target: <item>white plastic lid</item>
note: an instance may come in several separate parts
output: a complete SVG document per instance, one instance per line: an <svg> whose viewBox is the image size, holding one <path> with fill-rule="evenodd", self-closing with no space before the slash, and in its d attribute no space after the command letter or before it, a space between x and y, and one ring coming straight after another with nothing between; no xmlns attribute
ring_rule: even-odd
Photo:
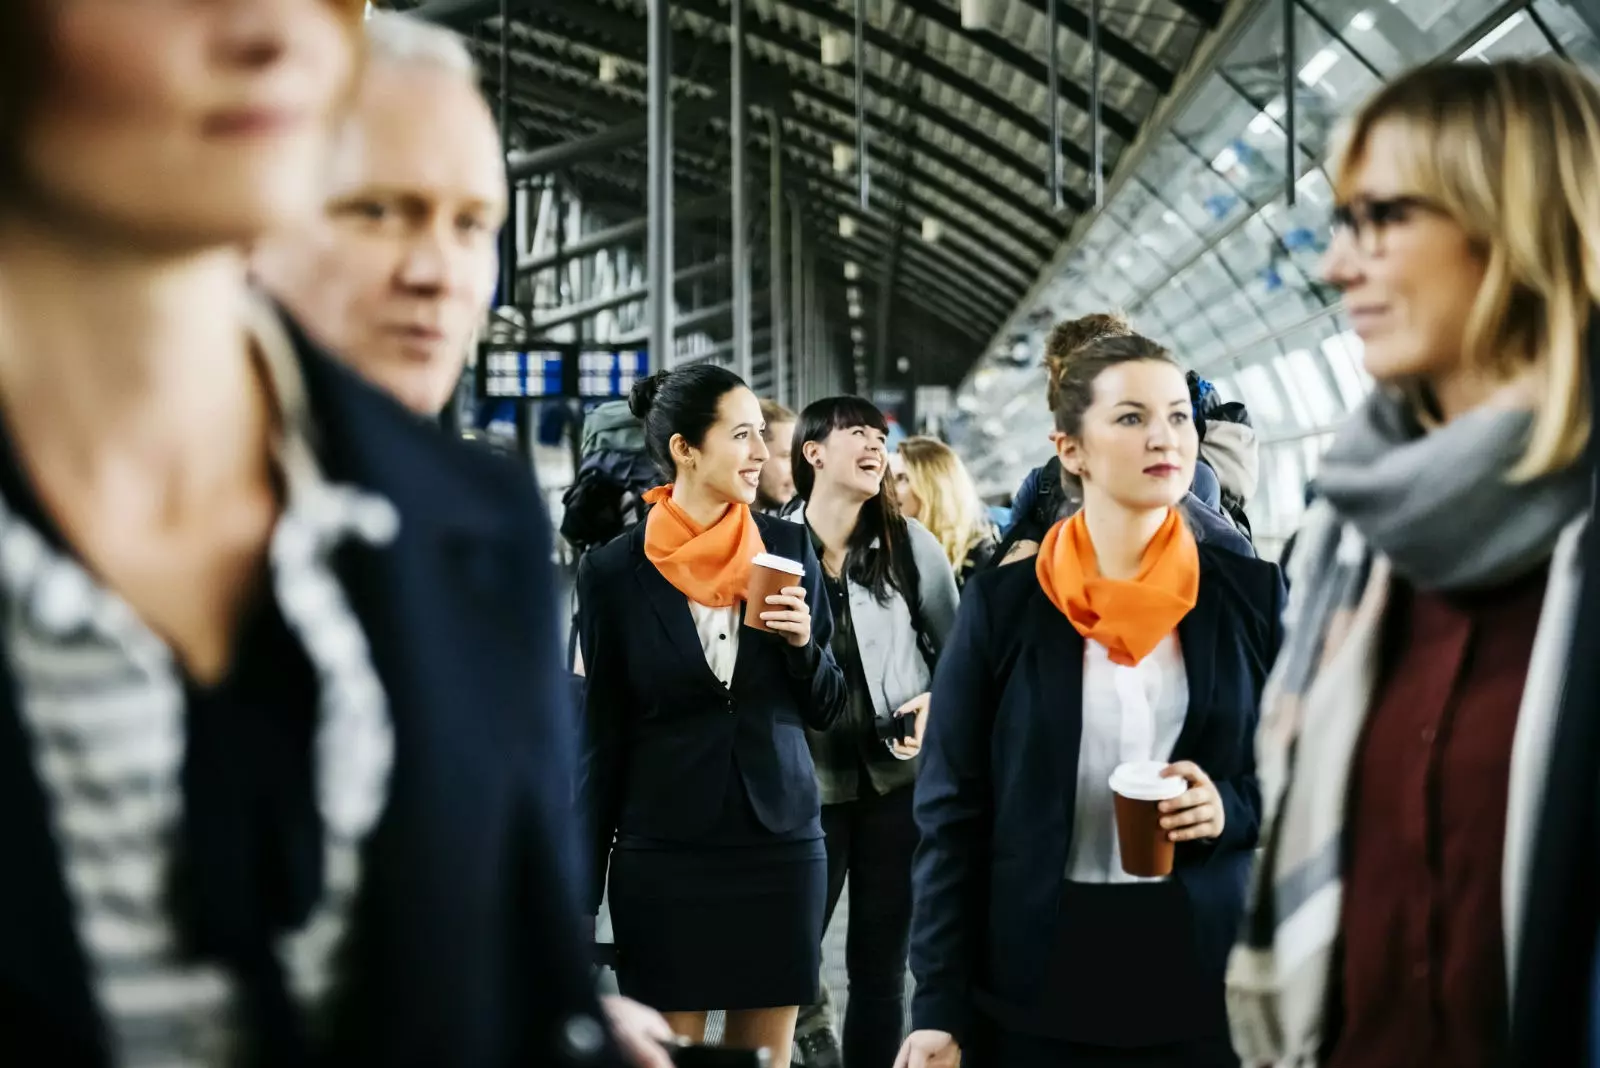
<svg viewBox="0 0 1600 1068"><path fill-rule="evenodd" d="M1179 796L1189 788L1188 781L1180 777L1162 777L1161 773L1167 765L1160 761L1128 762L1118 766L1113 772L1109 780L1111 788L1114 792L1131 800L1150 801L1170 800Z"/></svg>
<svg viewBox="0 0 1600 1068"><path fill-rule="evenodd" d="M804 576L804 567L801 562L767 553L760 553L752 561L753 566L763 567L800 577Z"/></svg>

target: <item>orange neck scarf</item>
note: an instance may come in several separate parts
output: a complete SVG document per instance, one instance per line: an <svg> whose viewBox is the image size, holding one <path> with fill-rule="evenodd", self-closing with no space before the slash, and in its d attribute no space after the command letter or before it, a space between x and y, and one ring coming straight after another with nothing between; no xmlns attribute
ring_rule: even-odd
<svg viewBox="0 0 1600 1068"><path fill-rule="evenodd" d="M1153 651L1195 605L1199 587L1199 556L1196 541L1176 509L1170 509L1167 518L1146 547L1137 576L1131 580L1108 579L1099 574L1096 555L1082 511L1056 524L1042 541L1036 564L1037 577L1045 594L1084 638L1097 641L1107 648L1112 662L1133 667Z"/></svg>
<svg viewBox="0 0 1600 1068"><path fill-rule="evenodd" d="M672 498L672 485L649 490L642 499L652 507L646 519L645 554L672 586L694 602L710 607L725 608L739 603L747 593L754 558L766 550L748 505L734 503L719 521L708 528L700 528Z"/></svg>

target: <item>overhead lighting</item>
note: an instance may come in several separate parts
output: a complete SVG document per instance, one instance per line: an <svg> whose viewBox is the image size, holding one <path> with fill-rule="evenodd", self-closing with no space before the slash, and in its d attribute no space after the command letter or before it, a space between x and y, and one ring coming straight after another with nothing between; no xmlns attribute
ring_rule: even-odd
<svg viewBox="0 0 1600 1068"><path fill-rule="evenodd" d="M846 144L836 143L832 146L832 163L835 173L846 174L852 171L855 165L856 156L854 147Z"/></svg>
<svg viewBox="0 0 1600 1068"><path fill-rule="evenodd" d="M824 30L821 39L821 60L823 65L831 67L841 66L850 58L853 48L853 39L851 35L838 30Z"/></svg>
<svg viewBox="0 0 1600 1068"><path fill-rule="evenodd" d="M847 287L846 296L849 303L860 303L861 299L861 293L859 287Z"/></svg>
<svg viewBox="0 0 1600 1068"><path fill-rule="evenodd" d="M989 30L996 29L1000 20L999 0L960 0L960 19L962 30Z"/></svg>
<svg viewBox="0 0 1600 1068"><path fill-rule="evenodd" d="M1172 226L1178 225L1181 221L1181 218L1175 210L1168 209L1163 212L1163 220L1167 225Z"/></svg>
<svg viewBox="0 0 1600 1068"><path fill-rule="evenodd" d="M1364 10L1359 12L1350 20L1349 27L1352 31L1361 32L1370 31L1375 26L1376 17L1372 11Z"/></svg>
<svg viewBox="0 0 1600 1068"><path fill-rule="evenodd" d="M896 367L898 372L902 374L908 374L911 366L909 358L902 356L897 361Z"/></svg>
<svg viewBox="0 0 1600 1068"><path fill-rule="evenodd" d="M862 318L863 313L863 307L859 304L850 304L848 308L849 316L854 319Z"/></svg>
<svg viewBox="0 0 1600 1068"><path fill-rule="evenodd" d="M1311 58L1299 72L1299 79L1308 86L1313 86L1322 80L1339 61L1339 54L1330 48L1323 48L1312 56Z"/></svg>
<svg viewBox="0 0 1600 1068"><path fill-rule="evenodd" d="M865 334L864 328L860 326L851 326L850 335L853 342L859 345L864 344Z"/></svg>
<svg viewBox="0 0 1600 1068"><path fill-rule="evenodd" d="M857 280L860 275L860 268L859 264L853 261L847 261L844 266L844 277L848 280Z"/></svg>
<svg viewBox="0 0 1600 1068"><path fill-rule="evenodd" d="M938 219L931 217L925 217L922 222L921 232L923 241L930 244L937 243L942 236L943 229L942 224Z"/></svg>
<svg viewBox="0 0 1600 1068"><path fill-rule="evenodd" d="M1219 172L1226 172L1231 170L1239 164L1239 154L1231 145L1226 147L1216 156L1212 162L1213 169Z"/></svg>
<svg viewBox="0 0 1600 1068"><path fill-rule="evenodd" d="M604 55L600 57L598 75L600 82L611 85L619 80L620 68L618 57L611 55Z"/></svg>
<svg viewBox="0 0 1600 1068"><path fill-rule="evenodd" d="M857 230L857 225L856 221L852 216L846 215L841 215L838 220L838 231L840 236L847 239L853 238L856 234Z"/></svg>

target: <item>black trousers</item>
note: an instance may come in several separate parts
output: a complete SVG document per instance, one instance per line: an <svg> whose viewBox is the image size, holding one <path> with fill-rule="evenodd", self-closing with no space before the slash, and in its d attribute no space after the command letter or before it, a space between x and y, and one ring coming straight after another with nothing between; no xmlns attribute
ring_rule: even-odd
<svg viewBox="0 0 1600 1068"><path fill-rule="evenodd" d="M980 1026L963 1053L962 1068L1238 1068L1239 1062L1226 1038L1205 1039L1162 1046L1122 1049L1065 1042Z"/></svg>
<svg viewBox="0 0 1600 1068"><path fill-rule="evenodd" d="M825 924L830 922L848 878L850 898L846 953L849 996L841 1039L844 1068L892 1068L904 1035L905 989L911 915L911 864L918 836L912 813L913 790L909 785L880 796L871 796L821 808L828 863L828 889Z"/></svg>

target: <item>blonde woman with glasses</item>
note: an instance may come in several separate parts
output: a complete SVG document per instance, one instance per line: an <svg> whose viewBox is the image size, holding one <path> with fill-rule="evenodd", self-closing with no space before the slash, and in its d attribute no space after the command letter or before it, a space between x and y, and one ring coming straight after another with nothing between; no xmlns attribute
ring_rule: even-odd
<svg viewBox="0 0 1600 1068"><path fill-rule="evenodd" d="M1258 758L1268 843L1228 977L1234 1040L1245 1061L1350 1068L1580 1064L1575 1031L1540 1024L1524 1034L1523 1002L1541 990L1570 1008L1588 1000L1587 969L1547 991L1553 941L1593 950L1593 886L1584 924L1559 924L1533 874L1542 869L1539 819L1593 826L1594 775L1563 797L1550 775L1573 755L1558 737L1563 696L1584 724L1594 718L1597 679L1573 640L1588 548L1590 401L1585 390L1585 347L1600 286L1600 87L1575 67L1551 60L1436 65L1401 75L1355 114L1333 175L1338 204L1325 274L1340 290L1378 388L1339 431L1317 474L1320 493L1296 542L1285 646L1265 695ZM1527 1054L1529 1038L1566 1044L1560 1054Z"/></svg>
<svg viewBox="0 0 1600 1068"><path fill-rule="evenodd" d="M964 586L969 577L987 564L997 547L997 534L971 476L957 454L947 444L928 437L907 438L889 459L903 515L920 522L936 536L955 572L958 586Z"/></svg>

